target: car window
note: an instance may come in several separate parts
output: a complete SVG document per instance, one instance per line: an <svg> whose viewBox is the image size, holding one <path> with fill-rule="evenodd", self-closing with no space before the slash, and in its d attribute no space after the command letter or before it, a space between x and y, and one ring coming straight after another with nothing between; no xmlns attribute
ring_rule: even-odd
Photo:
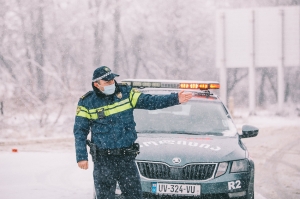
<svg viewBox="0 0 300 199"><path fill-rule="evenodd" d="M134 115L136 123L136 130L140 133L155 133L190 134L202 134L220 136L234 136L237 132L237 131L231 119L227 116L227 112L223 106L222 102L206 101L196 100L192 100L187 103L180 105L173 106L168 108L156 110L145 110L137 109L134 111Z"/></svg>

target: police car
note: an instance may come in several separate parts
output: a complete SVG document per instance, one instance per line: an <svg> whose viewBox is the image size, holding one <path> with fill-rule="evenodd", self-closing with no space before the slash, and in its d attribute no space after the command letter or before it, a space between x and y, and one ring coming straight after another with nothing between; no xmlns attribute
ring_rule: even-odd
<svg viewBox="0 0 300 199"><path fill-rule="evenodd" d="M193 97L189 102L160 110L145 110L135 109L134 114L138 136L137 142L140 144L140 153L136 158L136 162L140 175L144 198L159 198L172 197L187 198L191 197L198 198L233 198L254 199L254 163L249 156L246 146L243 144L242 139L257 136L258 132L258 128L248 125L244 125L241 132L238 131L227 108L218 97L210 91L221 88L218 82L191 81L171 80L173 81L157 80L149 80L127 79L122 81L144 93L155 95L161 95L184 90L193 93ZM120 194L120 189L115 192Z"/></svg>

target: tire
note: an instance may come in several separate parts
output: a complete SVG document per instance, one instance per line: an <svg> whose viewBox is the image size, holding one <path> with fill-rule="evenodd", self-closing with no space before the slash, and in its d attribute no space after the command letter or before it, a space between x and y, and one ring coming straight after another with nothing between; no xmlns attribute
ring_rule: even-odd
<svg viewBox="0 0 300 199"><path fill-rule="evenodd" d="M247 195L242 197L238 197L237 199L254 199L254 189L251 193L247 192Z"/></svg>
<svg viewBox="0 0 300 199"><path fill-rule="evenodd" d="M251 192L248 196L248 199L254 199L254 191L253 189L252 194Z"/></svg>

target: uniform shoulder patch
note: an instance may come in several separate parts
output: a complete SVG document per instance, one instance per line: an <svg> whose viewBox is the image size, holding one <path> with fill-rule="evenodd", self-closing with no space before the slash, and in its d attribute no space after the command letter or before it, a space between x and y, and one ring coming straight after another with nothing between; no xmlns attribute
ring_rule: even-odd
<svg viewBox="0 0 300 199"><path fill-rule="evenodd" d="M82 107L78 106L76 111L76 115L78 115L81 110L81 108Z"/></svg>
<svg viewBox="0 0 300 199"><path fill-rule="evenodd" d="M93 92L94 91L90 91L88 92L79 99L83 99L88 96L92 94Z"/></svg>
<svg viewBox="0 0 300 199"><path fill-rule="evenodd" d="M132 91L136 93L140 93L140 91L138 89L134 88L132 88Z"/></svg>

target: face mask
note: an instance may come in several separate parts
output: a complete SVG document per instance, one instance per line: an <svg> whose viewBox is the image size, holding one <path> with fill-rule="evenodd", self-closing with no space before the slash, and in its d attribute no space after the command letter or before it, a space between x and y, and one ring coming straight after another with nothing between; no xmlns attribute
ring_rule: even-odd
<svg viewBox="0 0 300 199"><path fill-rule="evenodd" d="M113 84L108 86L104 86L104 91L102 91L104 94L109 95L113 94L115 91L115 83L113 83Z"/></svg>

